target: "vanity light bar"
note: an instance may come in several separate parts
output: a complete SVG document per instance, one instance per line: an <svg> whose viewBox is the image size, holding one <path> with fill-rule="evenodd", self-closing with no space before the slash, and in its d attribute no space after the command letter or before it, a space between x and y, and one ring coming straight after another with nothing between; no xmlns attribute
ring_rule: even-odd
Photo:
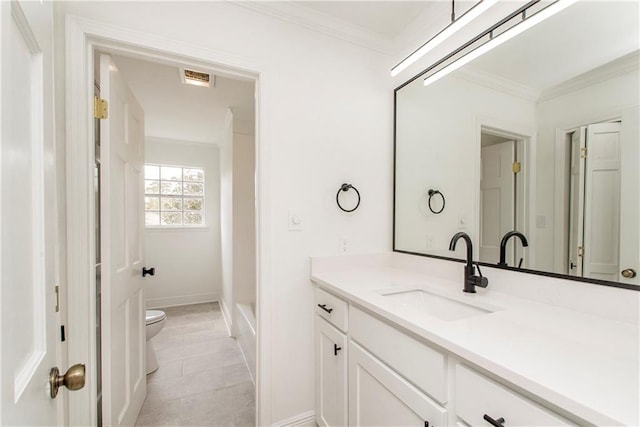
<svg viewBox="0 0 640 427"><path fill-rule="evenodd" d="M441 69L424 79L424 87L433 83L477 58L514 37L570 6L578 0L557 0L556 2L548 6L530 17L526 18L518 24L497 36L492 38L487 42L469 53ZM484 34L483 35L491 34L491 30Z"/></svg>
<svg viewBox="0 0 640 427"><path fill-rule="evenodd" d="M392 68L390 76L394 77L414 63L423 56L439 45L448 38L482 14L491 7L496 4L499 0L481 0L469 10L424 44L401 62Z"/></svg>

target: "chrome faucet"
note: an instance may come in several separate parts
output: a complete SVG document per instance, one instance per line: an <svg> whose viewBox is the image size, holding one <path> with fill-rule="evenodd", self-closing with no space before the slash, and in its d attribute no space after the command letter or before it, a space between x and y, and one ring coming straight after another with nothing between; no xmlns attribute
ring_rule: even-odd
<svg viewBox="0 0 640 427"><path fill-rule="evenodd" d="M508 266L506 259L506 248L508 241L511 237L517 236L520 240L523 247L528 247L528 242L525 236L521 233L517 231L511 231L506 233L503 237L501 241L500 248L500 260L497 266ZM518 267L519 269L522 263L522 259L521 259Z"/></svg>
<svg viewBox="0 0 640 427"><path fill-rule="evenodd" d="M469 293L476 293L475 287L479 286L485 289L488 285L488 279L482 276L482 275L478 266L479 277L475 275L475 267L472 258L473 251L471 239L467 233L463 232L457 232L452 238L450 242L449 249L450 251L454 251L458 240L462 238L465 240L467 249L467 263L464 272L464 284L463 291Z"/></svg>

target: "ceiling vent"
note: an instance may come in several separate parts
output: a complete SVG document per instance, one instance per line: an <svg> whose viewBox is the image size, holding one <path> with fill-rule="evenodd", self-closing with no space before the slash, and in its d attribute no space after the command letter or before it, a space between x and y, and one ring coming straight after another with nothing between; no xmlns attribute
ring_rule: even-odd
<svg viewBox="0 0 640 427"><path fill-rule="evenodd" d="M204 87L215 87L215 76L208 73L185 68L180 67L180 74L182 83L194 85Z"/></svg>

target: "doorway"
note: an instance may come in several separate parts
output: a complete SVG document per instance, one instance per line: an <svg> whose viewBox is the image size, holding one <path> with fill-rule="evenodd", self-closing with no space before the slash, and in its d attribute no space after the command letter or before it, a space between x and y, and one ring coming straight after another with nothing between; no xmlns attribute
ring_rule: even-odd
<svg viewBox="0 0 640 427"><path fill-rule="evenodd" d="M159 404L166 419L205 425L207 418L192 418L198 411L186 410L184 402L197 398L202 407L214 408L212 399L223 399L230 393L250 407L219 407L219 413L205 412L208 419L232 419L235 415L254 418L255 401L251 373L255 373L255 336L237 325L236 306L255 306L255 241L254 82L247 79L236 79L201 68L196 71L183 63L153 62L112 50L108 53L98 51L94 54L111 114L102 125L101 157L104 166L100 186L105 188L101 206L102 278L105 287L101 307L95 307L102 312L103 385L102 395L105 425L131 424L139 412L138 422L142 425L155 423ZM144 359L144 327L136 326L136 319L144 318L144 309L154 309L146 313L165 313L164 328L151 338L147 326L146 389L141 363ZM121 281L122 271L152 271L144 280L126 273ZM241 347L233 338L242 330ZM121 191L122 185L142 189Z"/></svg>
<svg viewBox="0 0 640 427"><path fill-rule="evenodd" d="M95 225L95 214L93 186L93 160L87 164L86 159L94 159L94 145L86 143L93 131L93 124L89 118L89 104L77 100L90 99L88 84L92 79L88 72L93 61L92 54L95 49L109 53L120 52L128 55L160 62L179 62L195 68L203 68L251 80L256 83L256 100L260 99L260 88L256 72L243 70L260 70L259 66L248 61L219 54L210 50L184 44L167 44L166 40L149 35L144 37L111 27L98 25L71 17L67 24L68 41L75 46L69 48L69 82L67 92L70 108L67 117L67 129L69 161L68 175L69 179L68 200L75 207L68 240L69 266L69 293L72 301L89 301L93 304L86 305L70 303L69 323L75 326L70 332L70 357L89 361L87 388L85 393L78 394L70 407L70 423L86 425L96 423L97 402L96 365L90 361L96 361L95 301L97 297L95 287L95 235L88 238L85 229L93 229ZM257 224L265 223L259 219L266 213L264 190L261 183L266 174L260 153L263 148L256 132L256 206ZM260 265L262 250L267 244L261 233L261 229L256 227L256 264ZM261 276L256 273L256 312L261 313L264 290L259 282ZM257 356L256 384L260 385L261 357ZM263 325L259 322L256 331L258 336ZM256 103L256 125L260 117ZM86 121L72 119L76 117L87 117ZM257 391L257 403L261 394ZM266 388L269 383L261 385Z"/></svg>
<svg viewBox="0 0 640 427"><path fill-rule="evenodd" d="M525 138L505 131L482 127L480 137L480 164L479 261L495 264L500 258L500 243L504 235L511 231L518 231L526 235L525 212L526 194L525 181L523 177L526 170L525 159ZM508 247L506 254L506 261L508 266L520 268L528 264L522 246L513 244Z"/></svg>

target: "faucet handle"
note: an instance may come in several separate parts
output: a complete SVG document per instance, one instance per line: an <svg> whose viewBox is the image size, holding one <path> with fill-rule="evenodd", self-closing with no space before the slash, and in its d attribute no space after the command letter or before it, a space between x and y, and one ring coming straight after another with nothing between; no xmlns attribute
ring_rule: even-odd
<svg viewBox="0 0 640 427"><path fill-rule="evenodd" d="M481 276L477 277L473 276L474 285L479 287L486 288L488 285L488 279L482 275L482 274L479 263L475 263L476 268L477 267L479 275Z"/></svg>

